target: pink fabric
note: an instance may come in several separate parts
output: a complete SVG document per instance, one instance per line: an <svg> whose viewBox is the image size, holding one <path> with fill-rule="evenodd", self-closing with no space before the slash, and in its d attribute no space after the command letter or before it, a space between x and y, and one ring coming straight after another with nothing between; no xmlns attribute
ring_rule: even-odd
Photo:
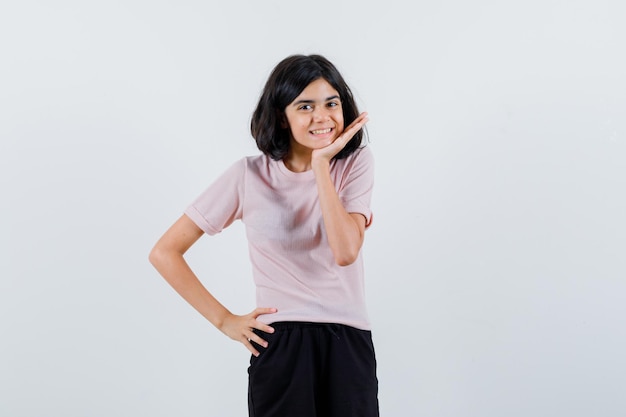
<svg viewBox="0 0 626 417"><path fill-rule="evenodd" d="M343 324L366 330L370 329L365 302L363 261L361 255L353 264L343 267L336 265L328 245L313 171L297 173L288 170L282 161L275 161L264 155L242 158L230 167L184 211L206 234L215 235L236 220L242 220L246 227L253 278L256 286L257 307L277 307L278 313L258 317L262 322L291 321L327 322ZM331 162L331 174L340 198L348 212L362 213L370 225L372 216L370 205L374 176L374 158L368 148L362 148L347 158Z"/></svg>

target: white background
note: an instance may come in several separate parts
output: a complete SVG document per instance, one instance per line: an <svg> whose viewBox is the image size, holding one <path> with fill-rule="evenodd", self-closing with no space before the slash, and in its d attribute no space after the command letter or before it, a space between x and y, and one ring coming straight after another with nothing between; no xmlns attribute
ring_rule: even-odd
<svg viewBox="0 0 626 417"><path fill-rule="evenodd" d="M368 298L379 365L381 415L445 417L626 416L626 5L622 0L438 1L142 1L2 1L0 22L0 417L245 416L248 351L219 333L171 290L146 261L151 246L192 200L232 161L257 152L249 133L249 119L268 74L277 62L291 53L322 53L334 62L351 85L362 109L370 112L369 131L377 169L373 227L367 232L365 248ZM189 261L215 295L236 313L252 311L254 297L243 227L237 223L217 237L204 237L190 252Z"/></svg>

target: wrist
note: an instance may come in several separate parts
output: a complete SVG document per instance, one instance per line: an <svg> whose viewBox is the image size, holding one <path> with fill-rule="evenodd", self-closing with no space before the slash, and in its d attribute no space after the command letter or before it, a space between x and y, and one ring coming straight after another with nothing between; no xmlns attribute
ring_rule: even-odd
<svg viewBox="0 0 626 417"><path fill-rule="evenodd" d="M325 159L321 158L313 158L311 161L311 167L315 172L324 171L328 171L329 169L330 164L330 160Z"/></svg>
<svg viewBox="0 0 626 417"><path fill-rule="evenodd" d="M219 330L223 332L229 318L229 317L233 315L230 311L226 310L213 318L213 320L210 320L215 327Z"/></svg>

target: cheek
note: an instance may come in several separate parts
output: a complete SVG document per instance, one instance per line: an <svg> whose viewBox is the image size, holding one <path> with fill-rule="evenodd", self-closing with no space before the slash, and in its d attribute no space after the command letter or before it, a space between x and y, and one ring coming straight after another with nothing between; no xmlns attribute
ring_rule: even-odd
<svg viewBox="0 0 626 417"><path fill-rule="evenodd" d="M339 115L335 120L336 123L339 131L343 131L345 127L344 122L343 116L341 115Z"/></svg>
<svg viewBox="0 0 626 417"><path fill-rule="evenodd" d="M309 120L305 120L304 118L300 118L302 119L297 119L292 122L291 126L292 130L304 131L308 132L309 128L310 128L310 124Z"/></svg>
<svg viewBox="0 0 626 417"><path fill-rule="evenodd" d="M308 125L304 119L305 118L292 116L289 117L285 116L283 121L285 129L286 128L288 128L293 131L295 130L299 130Z"/></svg>

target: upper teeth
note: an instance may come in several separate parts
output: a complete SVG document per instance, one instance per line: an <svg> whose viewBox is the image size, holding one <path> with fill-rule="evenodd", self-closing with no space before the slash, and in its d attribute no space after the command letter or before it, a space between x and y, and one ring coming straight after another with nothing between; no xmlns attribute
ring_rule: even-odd
<svg viewBox="0 0 626 417"><path fill-rule="evenodd" d="M331 130L331 128L326 128L328 129L314 130L311 132L314 134L322 134L329 133Z"/></svg>

